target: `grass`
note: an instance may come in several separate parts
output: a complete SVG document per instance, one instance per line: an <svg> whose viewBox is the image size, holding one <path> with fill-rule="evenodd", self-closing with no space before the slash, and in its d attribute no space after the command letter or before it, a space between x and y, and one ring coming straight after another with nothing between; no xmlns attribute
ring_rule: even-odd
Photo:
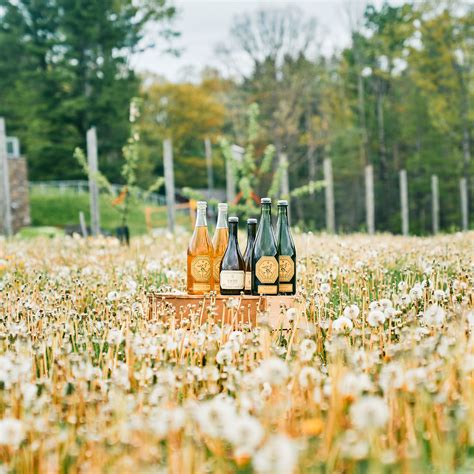
<svg viewBox="0 0 474 474"><path fill-rule="evenodd" d="M30 202L31 218L33 228L22 229L21 236L28 237L38 234L51 233L51 228L62 228L73 225L79 225L79 212L83 211L87 224L90 220L89 195L85 192L79 193L68 190L63 191L57 190L43 190L33 189L30 193ZM132 235L140 235L148 232L145 215L146 206L153 208L152 223L153 228L166 227L167 223L166 208L153 206L143 202L139 202L132 206L129 216L129 225ZM104 230L113 233L117 227L121 225L121 216L111 203L111 198L107 195L100 195L100 204L101 226ZM187 214L177 214L178 224L187 227L190 221Z"/></svg>

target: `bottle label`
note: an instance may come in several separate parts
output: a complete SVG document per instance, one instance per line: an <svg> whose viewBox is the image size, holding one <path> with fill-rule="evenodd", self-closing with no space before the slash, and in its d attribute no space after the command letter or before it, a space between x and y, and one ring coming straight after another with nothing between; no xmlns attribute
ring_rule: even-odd
<svg viewBox="0 0 474 474"><path fill-rule="evenodd" d="M247 291L251 291L251 281L252 273L250 272L245 272L245 288L243 288Z"/></svg>
<svg viewBox="0 0 474 474"><path fill-rule="evenodd" d="M267 294L270 295L276 295L278 292L278 286L276 285L258 285L258 294L263 295Z"/></svg>
<svg viewBox="0 0 474 474"><path fill-rule="evenodd" d="M290 282L293 277L295 273L295 268L293 259L289 256L281 255L279 258L279 276L280 282Z"/></svg>
<svg viewBox="0 0 474 474"><path fill-rule="evenodd" d="M220 285L222 289L229 290L244 290L244 271L237 271L223 270L220 274Z"/></svg>
<svg viewBox="0 0 474 474"><path fill-rule="evenodd" d="M258 280L262 283L273 283L277 280L279 271L278 268L278 263L275 257L271 256L263 256L257 261L255 269L255 273Z"/></svg>
<svg viewBox="0 0 474 474"><path fill-rule="evenodd" d="M286 283L284 284L280 284L279 287L279 292L282 293L294 293L293 284L290 284Z"/></svg>
<svg viewBox="0 0 474 474"><path fill-rule="evenodd" d="M213 275L215 282L219 282L220 266L223 256L223 255L219 256L214 257L213 268Z"/></svg>
<svg viewBox="0 0 474 474"><path fill-rule="evenodd" d="M200 292L205 293L210 291L211 289L210 284L208 283L194 283L192 288L194 292Z"/></svg>
<svg viewBox="0 0 474 474"><path fill-rule="evenodd" d="M207 282L211 279L211 257L204 255L200 255L193 258L191 265L191 274L195 281L200 283Z"/></svg>

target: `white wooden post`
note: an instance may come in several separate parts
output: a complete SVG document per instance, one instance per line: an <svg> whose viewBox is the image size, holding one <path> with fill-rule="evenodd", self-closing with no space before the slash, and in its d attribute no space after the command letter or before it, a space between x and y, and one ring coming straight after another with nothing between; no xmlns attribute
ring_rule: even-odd
<svg viewBox="0 0 474 474"><path fill-rule="evenodd" d="M86 138L87 142L87 153L89 172L89 195L90 203L91 225L91 233L94 237L100 234L100 221L99 198L99 193L97 181L98 165L97 136L96 128L92 126L87 132Z"/></svg>
<svg viewBox="0 0 474 474"><path fill-rule="evenodd" d="M365 168L365 190L366 212L366 218L367 232L372 236L375 232L375 216L374 195L373 166L368 164Z"/></svg>
<svg viewBox="0 0 474 474"><path fill-rule="evenodd" d="M172 140L169 138L164 140L163 144L164 164L164 173L165 183L166 199L168 222L168 230L172 233L174 233L175 225L175 189L174 176L173 159Z"/></svg>
<svg viewBox="0 0 474 474"><path fill-rule="evenodd" d="M431 178L432 202L432 230L435 235L439 232L439 188L438 179L437 175L432 175Z"/></svg>
<svg viewBox="0 0 474 474"><path fill-rule="evenodd" d="M87 227L85 217L83 212L81 210L79 213L79 219L82 237L87 238L88 236Z"/></svg>
<svg viewBox="0 0 474 474"><path fill-rule="evenodd" d="M335 212L333 179L332 166L332 162L330 158L325 158L323 164L324 177L325 185L325 191L326 213L326 230L330 233L335 233Z"/></svg>
<svg viewBox="0 0 474 474"><path fill-rule="evenodd" d="M213 166L212 161L212 146L211 141L209 138L205 138L205 154L206 158L207 176L209 194L211 194L214 188Z"/></svg>
<svg viewBox="0 0 474 474"><path fill-rule="evenodd" d="M8 237L12 236L13 233L12 226L11 205L10 198L9 173L8 164L5 121L3 117L0 117L0 233L4 233Z"/></svg>
<svg viewBox="0 0 474 474"><path fill-rule="evenodd" d="M462 177L459 184L460 190L461 211L462 219L462 230L467 231L469 227L468 216L469 216L468 201L468 194L467 181L465 177Z"/></svg>
<svg viewBox="0 0 474 474"><path fill-rule="evenodd" d="M280 192L282 199L289 199L290 193L290 189L288 169L288 158L286 153L280 153L279 158L279 164L281 172Z"/></svg>
<svg viewBox="0 0 474 474"><path fill-rule="evenodd" d="M406 237L409 233L409 215L408 198L408 194L407 175L406 170L401 170L399 174L400 178L400 194L401 208L402 230L402 234Z"/></svg>

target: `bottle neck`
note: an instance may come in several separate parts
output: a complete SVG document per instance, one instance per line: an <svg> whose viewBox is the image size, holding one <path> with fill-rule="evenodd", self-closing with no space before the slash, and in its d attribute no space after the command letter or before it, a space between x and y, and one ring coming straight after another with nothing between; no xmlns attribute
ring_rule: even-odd
<svg viewBox="0 0 474 474"><path fill-rule="evenodd" d="M216 228L226 228L228 227L227 220L227 210L219 210L218 215L217 223Z"/></svg>
<svg viewBox="0 0 474 474"><path fill-rule="evenodd" d="M206 209L198 209L197 212L196 222L195 226L197 227L201 227L206 226L207 228L207 220L206 213Z"/></svg>
<svg viewBox="0 0 474 474"><path fill-rule="evenodd" d="M261 218L260 220L262 224L270 224L271 226L271 205L269 204L263 204L261 210Z"/></svg>
<svg viewBox="0 0 474 474"><path fill-rule="evenodd" d="M247 233L248 239L249 241L253 241L255 239L256 233L256 224L249 224L248 227Z"/></svg>
<svg viewBox="0 0 474 474"><path fill-rule="evenodd" d="M229 240L237 241L238 228L238 224L233 222L232 222L230 223L229 224Z"/></svg>
<svg viewBox="0 0 474 474"><path fill-rule="evenodd" d="M288 216L287 207L285 206L280 206L278 209L278 218L283 225L288 225Z"/></svg>

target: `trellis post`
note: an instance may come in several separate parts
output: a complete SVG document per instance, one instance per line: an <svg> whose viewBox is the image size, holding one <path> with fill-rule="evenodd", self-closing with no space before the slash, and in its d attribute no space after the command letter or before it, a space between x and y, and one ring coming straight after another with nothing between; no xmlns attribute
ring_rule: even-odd
<svg viewBox="0 0 474 474"><path fill-rule="evenodd" d="M374 194L373 167L372 164L365 167L365 186L366 214L366 218L367 232L371 235L375 233L375 217Z"/></svg>
<svg viewBox="0 0 474 474"><path fill-rule="evenodd" d="M325 158L323 163L323 167L325 186L326 217L326 228L327 232L331 233L335 233L335 214L334 193L332 163L331 159Z"/></svg>
<svg viewBox="0 0 474 474"><path fill-rule="evenodd" d="M91 127L87 132L86 136L87 146L87 154L89 173L88 180L89 178L89 195L90 203L91 225L91 233L94 237L100 234L100 220L99 197L99 191L96 177L98 172L98 162L97 139L96 127Z"/></svg>
<svg viewBox="0 0 474 474"><path fill-rule="evenodd" d="M409 233L409 215L408 196L407 171L404 169L399 172L400 182L400 194L401 210L402 230L402 234L406 237Z"/></svg>
<svg viewBox="0 0 474 474"><path fill-rule="evenodd" d="M164 165L164 173L165 183L166 199L168 222L168 230L172 233L174 233L175 225L175 189L174 176L173 157L172 142L171 138L166 138L163 143Z"/></svg>
<svg viewBox="0 0 474 474"><path fill-rule="evenodd" d="M13 233L12 226L12 222L9 179L8 159L7 154L6 131L5 121L3 117L0 117L0 232L4 233L7 237L11 237Z"/></svg>

